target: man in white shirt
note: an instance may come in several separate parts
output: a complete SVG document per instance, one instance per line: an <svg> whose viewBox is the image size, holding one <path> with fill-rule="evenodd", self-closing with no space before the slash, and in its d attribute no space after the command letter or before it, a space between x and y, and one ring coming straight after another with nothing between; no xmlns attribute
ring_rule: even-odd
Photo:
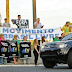
<svg viewBox="0 0 72 72"><path fill-rule="evenodd" d="M37 18L37 20L34 24L34 28L36 29L40 29L44 27L43 26L40 22L40 18Z"/></svg>

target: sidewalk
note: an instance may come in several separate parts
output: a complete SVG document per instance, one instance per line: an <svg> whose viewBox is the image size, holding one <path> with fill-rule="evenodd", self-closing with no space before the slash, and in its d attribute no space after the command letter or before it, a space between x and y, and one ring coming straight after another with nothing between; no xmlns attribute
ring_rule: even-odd
<svg viewBox="0 0 72 72"><path fill-rule="evenodd" d="M10 63L6 65L0 65L0 67L21 67L19 66L24 67L32 67L36 65L32 64L18 64L16 65L12 63ZM57 64L57 66L69 66L66 64ZM38 66L45 66L43 64L39 64Z"/></svg>
<svg viewBox="0 0 72 72"><path fill-rule="evenodd" d="M12 63L11 63L4 65L0 65L0 67L21 67L19 66L24 67L31 67L36 65L32 64L18 64L16 65ZM39 65L37 66L44 66L41 64Z"/></svg>

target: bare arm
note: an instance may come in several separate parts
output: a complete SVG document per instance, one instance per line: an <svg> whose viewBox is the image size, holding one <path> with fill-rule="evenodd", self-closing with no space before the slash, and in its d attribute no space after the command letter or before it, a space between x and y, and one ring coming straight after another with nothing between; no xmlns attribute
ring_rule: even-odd
<svg viewBox="0 0 72 72"><path fill-rule="evenodd" d="M61 31L64 31L65 27L64 29L64 25L61 29Z"/></svg>
<svg viewBox="0 0 72 72"><path fill-rule="evenodd" d="M38 23L37 23L33 25L35 26L36 27Z"/></svg>
<svg viewBox="0 0 72 72"><path fill-rule="evenodd" d="M16 24L16 20L13 19L11 20L13 24Z"/></svg>
<svg viewBox="0 0 72 72"><path fill-rule="evenodd" d="M9 29L11 27L10 23L9 25Z"/></svg>
<svg viewBox="0 0 72 72"><path fill-rule="evenodd" d="M71 32L71 26L69 29L69 32Z"/></svg>
<svg viewBox="0 0 72 72"><path fill-rule="evenodd" d="M3 22L3 27L5 27L5 24Z"/></svg>
<svg viewBox="0 0 72 72"><path fill-rule="evenodd" d="M40 47L42 47L42 42L40 40Z"/></svg>
<svg viewBox="0 0 72 72"><path fill-rule="evenodd" d="M63 29L60 30L63 31Z"/></svg>
<svg viewBox="0 0 72 72"><path fill-rule="evenodd" d="M42 29L44 26L41 26Z"/></svg>

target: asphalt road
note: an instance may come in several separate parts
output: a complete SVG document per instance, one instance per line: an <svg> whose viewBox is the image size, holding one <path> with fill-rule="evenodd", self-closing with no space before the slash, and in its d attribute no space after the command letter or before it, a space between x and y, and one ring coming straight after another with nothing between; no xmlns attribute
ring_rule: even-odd
<svg viewBox="0 0 72 72"><path fill-rule="evenodd" d="M69 69L67 65L62 65L56 66L53 68L47 69L42 65L35 67L34 65L32 66L33 65L29 66L31 65L27 66L23 65L25 66L9 66L5 67L1 66L3 67L0 66L0 72L72 72L72 69Z"/></svg>

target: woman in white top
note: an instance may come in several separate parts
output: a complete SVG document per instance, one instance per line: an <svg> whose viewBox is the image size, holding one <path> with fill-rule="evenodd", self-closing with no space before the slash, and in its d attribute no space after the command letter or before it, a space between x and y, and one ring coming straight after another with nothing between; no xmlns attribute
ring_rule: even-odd
<svg viewBox="0 0 72 72"><path fill-rule="evenodd" d="M41 41L40 42L40 47L43 48L43 46L44 46L46 42L45 41L45 36L43 36Z"/></svg>

